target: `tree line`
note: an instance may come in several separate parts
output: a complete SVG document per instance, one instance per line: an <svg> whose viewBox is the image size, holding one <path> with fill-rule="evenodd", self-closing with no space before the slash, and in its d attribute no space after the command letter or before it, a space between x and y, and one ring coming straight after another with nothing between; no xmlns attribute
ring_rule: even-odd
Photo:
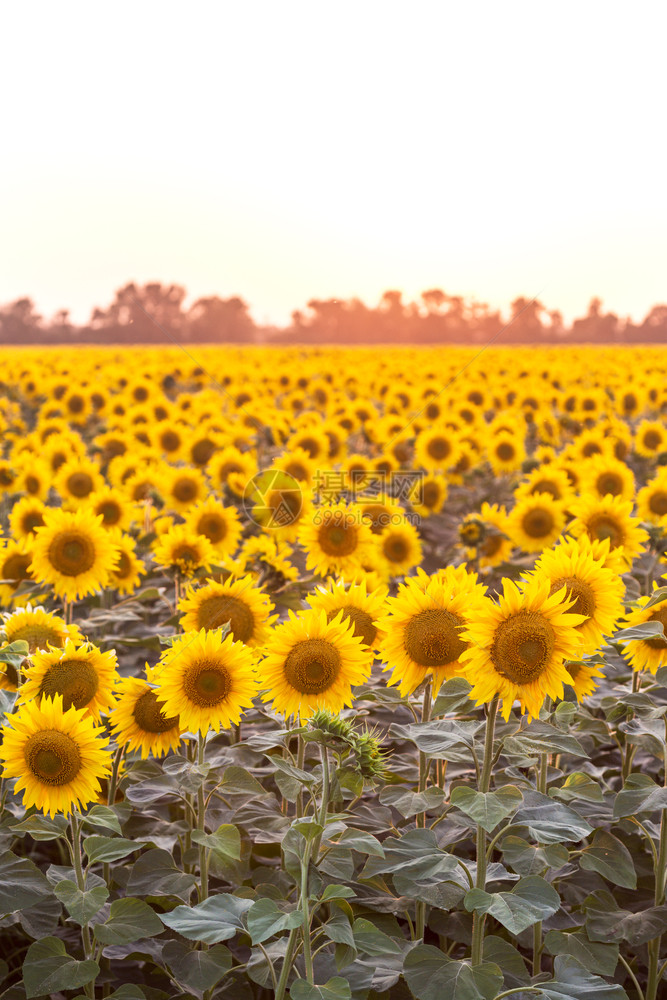
<svg viewBox="0 0 667 1000"><path fill-rule="evenodd" d="M359 299L311 299L304 309L292 312L291 322L282 328L256 325L250 314L248 304L237 295L226 299L214 295L198 299L186 308L187 291L184 286L154 282L141 285L131 282L117 290L108 308L94 308L88 323L74 325L66 308L47 319L39 314L32 299L24 297L0 307L0 344L97 344L120 343L144 344L171 343L298 344L379 344L383 343L446 344L486 343L496 337L502 344L649 343L667 344L667 305L655 305L640 324L604 311L601 299L592 298L586 315L566 325L559 310L548 311L540 301L519 297L512 302L509 317L483 303L433 289L422 292L416 301L405 301L401 291L386 291L377 306L368 306Z"/></svg>

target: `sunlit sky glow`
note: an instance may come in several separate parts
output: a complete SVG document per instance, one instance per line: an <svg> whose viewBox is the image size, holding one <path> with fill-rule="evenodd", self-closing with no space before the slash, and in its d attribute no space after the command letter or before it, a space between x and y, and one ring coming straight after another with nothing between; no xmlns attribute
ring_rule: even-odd
<svg viewBox="0 0 667 1000"><path fill-rule="evenodd" d="M194 296L241 294L258 322L284 322L310 298L358 296L373 305L385 289L401 287L409 298L432 286L504 307L517 295L536 296L569 318L583 314L592 295L600 295L609 309L640 320L653 304L667 301L667 199L665 195L664 56L667 9L660 1L631 5L604 2L388 3L377 0L166 4L145 0L101 5L63 0L56 4L12 4L3 10L0 303L29 294L46 316L65 306L82 322L126 280L180 282Z"/></svg>

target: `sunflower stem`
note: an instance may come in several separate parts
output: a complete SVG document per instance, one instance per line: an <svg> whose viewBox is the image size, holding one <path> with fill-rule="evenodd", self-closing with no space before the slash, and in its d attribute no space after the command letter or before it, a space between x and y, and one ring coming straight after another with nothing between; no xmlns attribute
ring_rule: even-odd
<svg viewBox="0 0 667 1000"><path fill-rule="evenodd" d="M85 874L83 869L81 843L81 826L77 812L72 812L70 816L71 850L77 885L80 892L85 892L86 880ZM92 954L92 942L88 922L81 925L81 933L84 956L86 960L90 959ZM95 994L94 982L86 984L84 988L86 996L94 998Z"/></svg>
<svg viewBox="0 0 667 1000"><path fill-rule="evenodd" d="M309 872L311 845L307 844L305 855L301 863L300 905L303 913L303 947L306 979L309 984L314 985L313 963L312 959L310 915L309 906Z"/></svg>
<svg viewBox="0 0 667 1000"><path fill-rule="evenodd" d="M662 809L661 816L659 842L655 872L654 905L657 907L663 905L665 901L666 875L667 865L667 810ZM657 1000L657 993L660 980L659 965L662 934L648 942L648 971L645 995L646 1000ZM667 788L667 746L664 753L664 769L663 784ZM667 720L665 726L665 735L667 740Z"/></svg>
<svg viewBox="0 0 667 1000"><path fill-rule="evenodd" d="M201 902L208 898L208 848L203 844L199 844L199 851L200 873L200 885L199 900ZM197 829L205 834L205 823L206 805L204 785L204 779L202 778L198 791L197 822ZM198 764L201 768L205 761L205 737L200 731L198 735Z"/></svg>
<svg viewBox="0 0 667 1000"><path fill-rule="evenodd" d="M543 948L542 941L542 921L538 921L533 927L533 954L532 961L533 975L536 976L541 972L541 960ZM548 782L548 753L540 753L537 771L537 789L541 794L546 795ZM551 709L551 699L547 697L545 700L545 707L549 712Z"/></svg>
<svg viewBox="0 0 667 1000"><path fill-rule="evenodd" d="M487 710L484 755L479 783L479 791L486 794L489 790L493 759L494 735L499 698L497 694L490 703ZM475 887L484 890L486 885L487 861L487 855L486 832L482 826L478 824L476 834L476 872ZM474 910L473 917L471 959L473 967L481 963L483 954L485 915Z"/></svg>
<svg viewBox="0 0 667 1000"><path fill-rule="evenodd" d="M305 756L305 742L301 735L297 735L297 756L296 767L303 771ZM303 804L302 789L300 788L297 796L296 805L296 811L297 817L301 817L303 814Z"/></svg>
<svg viewBox="0 0 667 1000"><path fill-rule="evenodd" d="M425 931L426 903L419 899L415 904L415 914L416 936L418 940L423 940ZM425 792L428 774L429 762L425 753L419 750L419 768L418 793ZM432 705L431 680L428 679L425 686L422 705L421 718L422 723L428 722L431 715ZM417 828L426 828L426 813L418 813L415 820Z"/></svg>

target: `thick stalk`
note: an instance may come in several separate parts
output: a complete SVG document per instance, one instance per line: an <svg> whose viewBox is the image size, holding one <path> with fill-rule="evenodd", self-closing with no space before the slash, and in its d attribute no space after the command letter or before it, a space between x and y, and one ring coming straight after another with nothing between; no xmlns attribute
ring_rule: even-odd
<svg viewBox="0 0 667 1000"><path fill-rule="evenodd" d="M478 790L483 793L488 793L490 785L496 719L499 697L496 695L489 705L487 710L484 755ZM478 824L476 836L476 855L477 861L475 887L484 890L486 885L487 861L487 855L486 832L482 826ZM482 962L484 935L485 915L474 911L473 916L472 941L471 958L474 967Z"/></svg>
<svg viewBox="0 0 667 1000"><path fill-rule="evenodd" d="M302 861L301 868L300 904L303 915L303 947L306 979L309 984L314 985L314 980L310 928L309 891L309 882L310 844L306 847L305 856Z"/></svg>
<svg viewBox="0 0 667 1000"><path fill-rule="evenodd" d="M542 922L538 921L533 927L533 975L537 976L541 971L542 941ZM537 790L543 794L546 794L548 781L548 753L540 753L537 777Z"/></svg>
<svg viewBox="0 0 667 1000"><path fill-rule="evenodd" d="M305 758L305 742L301 735L297 735L297 757L296 766L301 770L303 770ZM302 789L300 789L297 796L296 807L297 818L303 816L303 798Z"/></svg>
<svg viewBox="0 0 667 1000"><path fill-rule="evenodd" d="M288 938L285 956L275 995L275 1000L284 1000L290 972L292 968L297 942L299 932L298 928L293 928L290 932Z"/></svg>
<svg viewBox="0 0 667 1000"><path fill-rule="evenodd" d="M423 940L425 931L426 903L420 900L415 903L415 932L417 940ZM426 786L429 766L429 762L425 753L419 750L419 766L418 793L424 793ZM421 716L421 723L428 722L431 716L432 704L431 683L430 678L426 683L423 698ZM421 829L426 827L426 813L419 813L416 817L416 826Z"/></svg>
<svg viewBox="0 0 667 1000"><path fill-rule="evenodd" d="M208 860L209 856L208 849L204 844L199 844L199 851L200 873L200 885L199 898L200 902L208 898ZM197 819L197 829L204 833L205 831L205 823L206 803L205 796L204 781L202 780L198 790ZM198 765L203 766L205 759L205 736L200 732L198 735Z"/></svg>
<svg viewBox="0 0 667 1000"><path fill-rule="evenodd" d="M77 887L81 892L85 892L86 881L83 869L81 843L81 826L77 814L73 812L70 817L71 837L72 859L76 877ZM81 932L84 957L87 961L92 957L93 947L88 923L84 923L81 928ZM83 989L87 997L94 998L95 992L94 983L89 983Z"/></svg>
<svg viewBox="0 0 667 1000"><path fill-rule="evenodd" d="M655 870L655 881L654 906L661 906L665 901L665 894L667 859L667 811L663 810L661 814L661 819L659 845ZM648 974L645 994L646 1000L657 1000L660 977L659 970L660 951L662 936L659 935L648 943ZM664 776L663 783L667 788L667 747L664 756ZM667 720L665 726L667 740Z"/></svg>

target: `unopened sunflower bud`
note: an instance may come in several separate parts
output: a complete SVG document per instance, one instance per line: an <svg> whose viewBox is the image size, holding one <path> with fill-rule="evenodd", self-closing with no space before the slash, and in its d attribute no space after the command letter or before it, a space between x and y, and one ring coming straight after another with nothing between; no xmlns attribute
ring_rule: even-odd
<svg viewBox="0 0 667 1000"><path fill-rule="evenodd" d="M309 724L312 729L318 730L333 738L345 741L349 743L353 741L354 737L354 730L351 722L330 713L325 710L318 710L313 714L309 720Z"/></svg>
<svg viewBox="0 0 667 1000"><path fill-rule="evenodd" d="M386 774L386 761L387 755L381 749L380 740L369 730L357 736L354 746L354 750L356 757L356 766L361 775L367 780L381 779Z"/></svg>

